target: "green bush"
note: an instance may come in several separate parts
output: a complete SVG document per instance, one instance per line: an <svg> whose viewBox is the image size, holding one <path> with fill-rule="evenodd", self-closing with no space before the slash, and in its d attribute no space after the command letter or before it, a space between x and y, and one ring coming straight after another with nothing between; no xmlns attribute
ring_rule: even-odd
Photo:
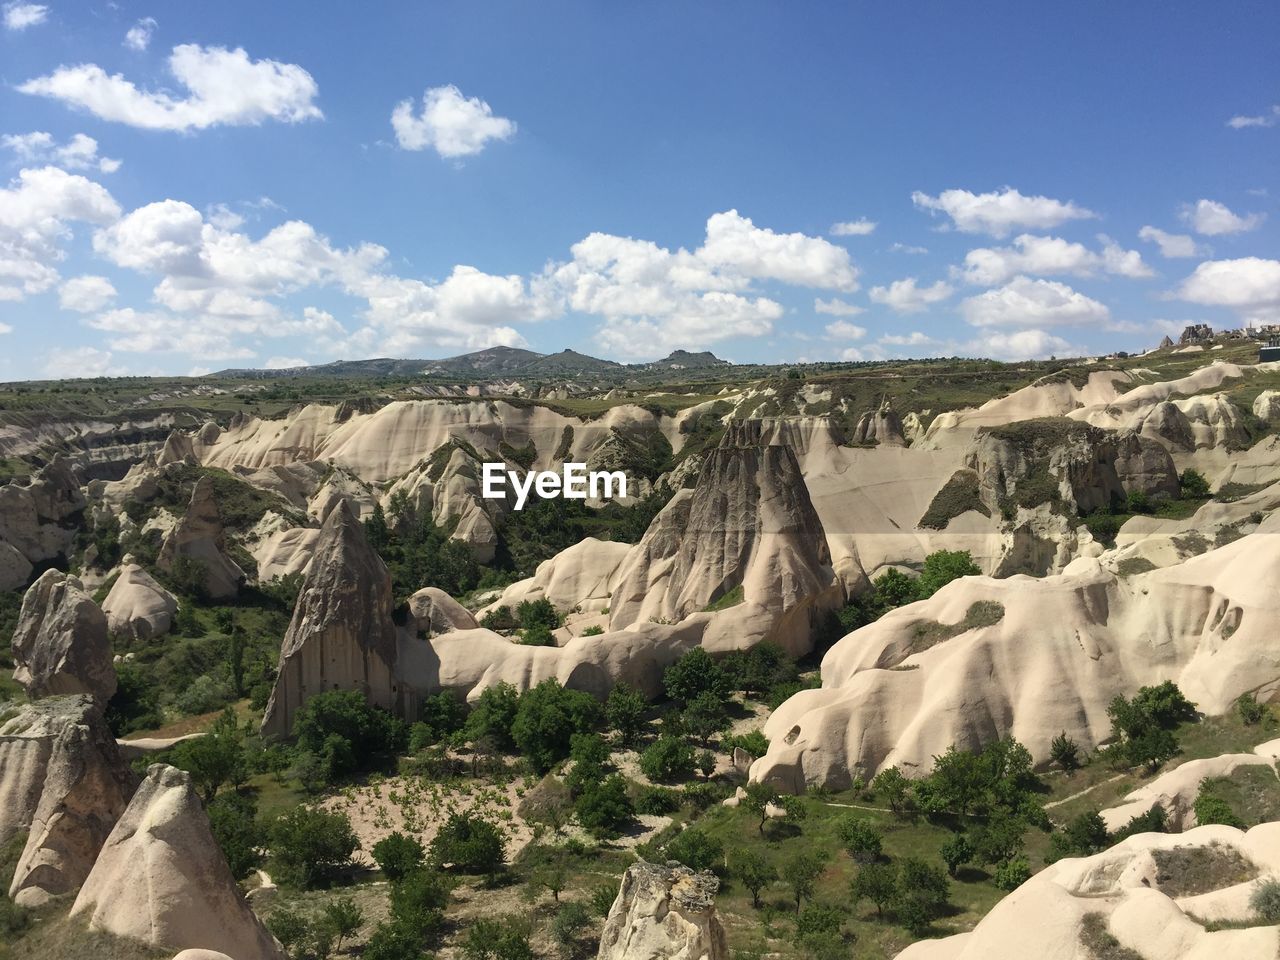
<svg viewBox="0 0 1280 960"><path fill-rule="evenodd" d="M724 846L719 840L696 827L687 827L666 844L665 853L667 857L697 871L718 869L722 867L724 856Z"/></svg>
<svg viewBox="0 0 1280 960"><path fill-rule="evenodd" d="M1181 493L1184 498L1191 499L1200 499L1207 498L1210 494L1209 484L1205 477L1198 470L1187 468L1179 477Z"/></svg>
<svg viewBox="0 0 1280 960"><path fill-rule="evenodd" d="M547 679L519 696L518 706L511 728L511 737L517 747L538 773L545 773L569 755L573 734L588 732L597 726L601 718L601 708L596 700L584 692L566 689L556 679Z"/></svg>
<svg viewBox="0 0 1280 960"><path fill-rule="evenodd" d="M695 767L695 760L692 748L684 741L675 737L664 735L656 740L642 752L639 763L641 770L648 779L655 782L668 782L686 780L693 774Z"/></svg>
<svg viewBox="0 0 1280 960"><path fill-rule="evenodd" d="M487 820L464 814L453 814L444 824L431 844L432 860L443 866L449 866L462 872L492 876L502 868L505 862L506 841L501 831Z"/></svg>
<svg viewBox="0 0 1280 960"><path fill-rule="evenodd" d="M696 647L666 669L663 678L664 689L670 698L683 706L689 704L700 695L707 693L723 699L730 691L730 682L725 672L703 647Z"/></svg>
<svg viewBox="0 0 1280 960"><path fill-rule="evenodd" d="M1249 904L1257 918L1263 922L1272 925L1280 923L1280 881L1270 879L1257 882L1250 895Z"/></svg>
<svg viewBox="0 0 1280 960"><path fill-rule="evenodd" d="M837 835L843 847L856 862L861 863L874 862L880 858L882 847L882 835L880 830L867 819L851 815L840 819L837 828Z"/></svg>
<svg viewBox="0 0 1280 960"><path fill-rule="evenodd" d="M391 886L390 911L393 923L409 934L419 951L415 958L420 957L423 942L435 942L443 931L445 921L444 912L449 903L450 893L449 882L439 872L428 867L422 867L413 871ZM393 941L401 938L387 934Z"/></svg>
<svg viewBox="0 0 1280 960"><path fill-rule="evenodd" d="M531 601L523 601L517 606L515 615L519 626L526 629L537 626L543 626L550 630L561 627L563 620L549 599L544 597Z"/></svg>
<svg viewBox="0 0 1280 960"><path fill-rule="evenodd" d="M329 781L358 772L387 766L408 744L408 729L404 722L386 711L368 704L363 694L357 691L326 691L309 698L295 716L293 730L299 751L319 759Z"/></svg>
<svg viewBox="0 0 1280 960"><path fill-rule="evenodd" d="M638 691L624 684L618 684L610 692L605 704L605 716L608 727L617 733L622 745L627 746L634 744L647 725L644 718L648 708L648 703Z"/></svg>
<svg viewBox="0 0 1280 960"><path fill-rule="evenodd" d="M488 740L501 750L513 748L512 729L519 706L520 695L514 686L504 681L483 690L473 706L465 726L465 737L472 742Z"/></svg>
<svg viewBox="0 0 1280 960"><path fill-rule="evenodd" d="M268 841L272 862L272 874L283 883L305 889L312 889L332 884L351 866L353 853L360 847L349 820L344 814L299 806L279 817L269 828Z"/></svg>
<svg viewBox="0 0 1280 960"><path fill-rule="evenodd" d="M1010 891L1014 890L1030 879L1031 875L1030 865L1025 858L1017 858L997 865L993 879L994 884L1001 890Z"/></svg>
<svg viewBox="0 0 1280 960"><path fill-rule="evenodd" d="M370 851L375 862L389 881L397 882L421 867L425 861L425 851L422 845L417 839L396 831L377 842Z"/></svg>
<svg viewBox="0 0 1280 960"><path fill-rule="evenodd" d="M627 793L626 781L620 776L614 773L598 783L592 783L586 786L575 801L574 812L580 825L594 836L601 837L615 836L631 822L634 816L634 809Z"/></svg>

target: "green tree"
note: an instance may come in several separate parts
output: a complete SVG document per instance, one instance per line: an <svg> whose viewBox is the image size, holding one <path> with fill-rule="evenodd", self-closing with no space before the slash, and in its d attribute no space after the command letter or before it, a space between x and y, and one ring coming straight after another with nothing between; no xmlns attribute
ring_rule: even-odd
<svg viewBox="0 0 1280 960"><path fill-rule="evenodd" d="M193 783L207 805L224 784L241 785L249 778L244 743L244 735L231 709L227 708L214 723L205 735L182 741L174 747L171 756L173 765L190 773Z"/></svg>
<svg viewBox="0 0 1280 960"><path fill-rule="evenodd" d="M664 734L647 747L641 754L639 763L641 770L649 780L656 782L668 782L688 779L694 771L695 761L693 749L684 740Z"/></svg>
<svg viewBox="0 0 1280 960"><path fill-rule="evenodd" d="M596 700L584 692L566 689L555 679L547 679L529 690L521 697L511 729L512 740L538 773L546 773L558 762L568 756L573 735L590 731L599 723L600 709Z"/></svg>
<svg viewBox="0 0 1280 960"><path fill-rule="evenodd" d="M854 816L846 816L840 820L837 826L837 835L843 847L857 863L868 863L880 859L882 847L882 835L880 830L867 819Z"/></svg>
<svg viewBox="0 0 1280 960"><path fill-rule="evenodd" d="M1109 846L1110 840L1106 825L1097 811L1086 811L1068 821L1060 831L1054 833L1050 838L1051 848L1048 859L1055 860L1066 857L1087 856L1100 852Z"/></svg>
<svg viewBox="0 0 1280 960"><path fill-rule="evenodd" d="M1181 473L1179 480L1182 497L1189 499L1202 499L1208 497L1210 493L1209 483L1201 473L1194 469L1188 468Z"/></svg>
<svg viewBox="0 0 1280 960"><path fill-rule="evenodd" d="M897 766L891 766L877 774L870 783L871 790L886 803L895 815L901 817L908 812L912 785Z"/></svg>
<svg viewBox="0 0 1280 960"><path fill-rule="evenodd" d="M960 868L967 863L971 862L975 854L973 847L965 833L955 833L940 847L940 854L951 877L956 877Z"/></svg>
<svg viewBox="0 0 1280 960"><path fill-rule="evenodd" d="M685 865L696 871L717 869L723 864L724 848L720 841L697 827L687 827L667 843L665 851L667 857Z"/></svg>
<svg viewBox="0 0 1280 960"><path fill-rule="evenodd" d="M947 874L941 867L915 857L904 857L899 864L898 889L899 903L903 900L913 901L923 908L927 918L931 920L940 915L948 900L950 884Z"/></svg>
<svg viewBox="0 0 1280 960"><path fill-rule="evenodd" d="M980 575L981 571L974 562L969 551L951 551L941 550L926 556L920 576L916 583L918 593L921 600L930 597L942 587L954 580L962 577Z"/></svg>
<svg viewBox="0 0 1280 960"><path fill-rule="evenodd" d="M327 902L321 912L322 922L336 940L336 949L340 950L344 940L355 935L364 924L364 916L362 911L353 899L346 897Z"/></svg>
<svg viewBox="0 0 1280 960"><path fill-rule="evenodd" d="M516 619L520 626L526 629L537 626L545 627L549 631L562 626L562 619L555 607L548 598L543 597L536 600L528 601L522 601L517 607L515 613Z"/></svg>
<svg viewBox="0 0 1280 960"><path fill-rule="evenodd" d="M439 937L444 925L444 911L449 902L450 893L448 881L437 871L428 867L422 867L412 872L391 886L390 909L392 919L409 931L416 940L419 951L423 941L433 941Z"/></svg>
<svg viewBox="0 0 1280 960"><path fill-rule="evenodd" d="M298 806L276 819L269 828L268 839L273 865L272 874L285 883L308 890L333 883L351 864L351 859L359 844L348 818L342 813Z"/></svg>
<svg viewBox="0 0 1280 960"><path fill-rule="evenodd" d="M370 705L360 691L326 691L311 697L305 702L295 717L294 730L298 750L320 758L331 779L374 768L391 760L408 745L408 729L404 722L384 710Z"/></svg>
<svg viewBox="0 0 1280 960"><path fill-rule="evenodd" d="M801 852L794 855L783 864L780 875L791 891L796 903L796 911L799 915L803 900L811 898L818 878L826 867L824 861L816 855L806 852Z"/></svg>
<svg viewBox="0 0 1280 960"><path fill-rule="evenodd" d="M465 735L469 741L490 740L502 749L511 749L514 745L511 732L519 706L520 695L514 686L504 681L484 689L476 701L466 723Z"/></svg>
<svg viewBox="0 0 1280 960"><path fill-rule="evenodd" d="M605 704L605 714L608 727L617 733L620 744L624 746L631 746L636 742L646 725L644 717L648 707L647 701L638 691L624 684L618 684L610 692Z"/></svg>
<svg viewBox="0 0 1280 960"><path fill-rule="evenodd" d="M425 850L418 840L399 831L394 831L376 843L371 850L372 857L388 880L394 883L423 865L425 861Z"/></svg>
<svg viewBox="0 0 1280 960"><path fill-rule="evenodd" d="M422 937L407 924L390 919L381 923L376 927L364 949L361 960L423 960L424 955Z"/></svg>
<svg viewBox="0 0 1280 960"><path fill-rule="evenodd" d="M535 955L530 944L531 925L523 918L508 916L491 919L479 919L473 923L463 944L462 952L466 960L533 960Z"/></svg>
<svg viewBox="0 0 1280 960"><path fill-rule="evenodd" d="M1031 877L1030 865L1027 859L1021 857L1017 857L998 864L994 872L993 881L996 887L1002 890L1009 891L1015 890Z"/></svg>
<svg viewBox="0 0 1280 960"><path fill-rule="evenodd" d="M703 692L692 699L681 713L681 720L684 727L690 734L705 743L714 735L727 729L730 721L723 696L707 692Z"/></svg>
<svg viewBox="0 0 1280 960"><path fill-rule="evenodd" d="M606 837L615 835L631 822L634 816L634 809L627 793L626 782L616 773L598 783L590 784L584 789L575 802L574 811L580 825L595 836Z"/></svg>
<svg viewBox="0 0 1280 960"><path fill-rule="evenodd" d="M703 647L696 647L666 669L663 679L664 688L668 696L682 706L690 704L701 694L709 693L722 698L730 692L729 680L724 671Z"/></svg>
<svg viewBox="0 0 1280 960"><path fill-rule="evenodd" d="M212 834L224 855L235 879L243 880L261 863L260 847L265 843L265 835L257 820L257 805L252 796L228 792L215 798L205 806Z"/></svg>
<svg viewBox="0 0 1280 960"><path fill-rule="evenodd" d="M1051 740L1050 751L1050 759L1064 771L1070 772L1079 768L1081 764L1078 744L1063 731Z"/></svg>
<svg viewBox="0 0 1280 960"><path fill-rule="evenodd" d="M487 820L467 814L452 814L440 829L431 844L432 860L441 865L449 865L462 872L494 876L505 862L506 841L499 829Z"/></svg>
<svg viewBox="0 0 1280 960"><path fill-rule="evenodd" d="M1243 723L1247 725L1256 725L1262 722L1269 714L1268 708L1260 703L1253 693L1245 693L1237 699L1237 711Z"/></svg>
<svg viewBox="0 0 1280 960"><path fill-rule="evenodd" d="M850 883L850 893L855 903L867 899L877 907L877 916L883 919L885 907L889 905L897 898L898 890L899 871L897 865L890 863L869 863L861 865Z"/></svg>
<svg viewBox="0 0 1280 960"><path fill-rule="evenodd" d="M759 893L777 878L777 871L762 855L747 847L736 847L729 859L729 873L751 892L753 906L758 909L760 905Z"/></svg>
<svg viewBox="0 0 1280 960"><path fill-rule="evenodd" d="M563 904L557 911L551 923L552 937L570 956L578 953L583 932L592 925L590 913L585 905L577 901Z"/></svg>
<svg viewBox="0 0 1280 960"><path fill-rule="evenodd" d="M749 782L744 788L745 795L741 801L741 806L745 809L750 811L759 818L758 827L759 832L763 833L765 824L768 818L768 811L770 807L777 804L780 798L778 792L772 785L762 782Z"/></svg>
<svg viewBox="0 0 1280 960"><path fill-rule="evenodd" d="M1206 791L1203 784L1194 803L1194 811L1199 825L1217 824L1230 826L1245 830L1248 826L1236 815L1227 801Z"/></svg>

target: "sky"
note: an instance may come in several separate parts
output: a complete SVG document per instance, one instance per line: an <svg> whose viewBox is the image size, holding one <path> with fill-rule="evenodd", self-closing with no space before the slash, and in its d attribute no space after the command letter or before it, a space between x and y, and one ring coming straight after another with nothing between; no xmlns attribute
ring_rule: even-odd
<svg viewBox="0 0 1280 960"><path fill-rule="evenodd" d="M435 358L495 345L582 352L627 362L656 359L677 348L705 350L738 362L788 362L961 355L1016 359L1144 349L1195 321L1223 328L1280 321L1280 5L1263 2L839 2L456 2L175 4L144 0L15 0L0 8L0 380L131 374L200 374L228 367L278 367L380 356Z"/></svg>

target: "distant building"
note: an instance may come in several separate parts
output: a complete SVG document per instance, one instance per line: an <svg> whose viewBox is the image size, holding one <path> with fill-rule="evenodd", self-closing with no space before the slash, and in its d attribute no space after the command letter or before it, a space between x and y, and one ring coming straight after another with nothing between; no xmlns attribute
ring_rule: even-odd
<svg viewBox="0 0 1280 960"><path fill-rule="evenodd" d="M1265 324L1247 328L1248 334L1252 339L1267 341L1269 345L1276 341L1280 341L1280 324Z"/></svg>
<svg viewBox="0 0 1280 960"><path fill-rule="evenodd" d="M1280 339L1276 339L1259 348L1259 362L1263 362L1280 361Z"/></svg>
<svg viewBox="0 0 1280 960"><path fill-rule="evenodd" d="M1156 349L1160 350L1172 348L1174 344L1171 338L1167 334L1161 341Z"/></svg>
<svg viewBox="0 0 1280 960"><path fill-rule="evenodd" d="M1213 338L1214 332L1211 326L1207 324L1200 323L1186 326L1179 339L1179 343L1184 344L1190 344L1201 343Z"/></svg>

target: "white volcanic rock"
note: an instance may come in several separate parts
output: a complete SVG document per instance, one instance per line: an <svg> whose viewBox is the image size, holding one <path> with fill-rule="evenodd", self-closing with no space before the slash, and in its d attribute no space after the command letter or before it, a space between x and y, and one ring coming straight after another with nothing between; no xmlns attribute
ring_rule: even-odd
<svg viewBox="0 0 1280 960"><path fill-rule="evenodd" d="M469 453L460 447L455 447L447 462L441 475L432 488L432 519L437 526L447 527L453 524L452 538L468 544L477 562L488 563L494 558L498 541L496 519L499 501L483 499L479 464Z"/></svg>
<svg viewBox="0 0 1280 960"><path fill-rule="evenodd" d="M325 520L281 650L278 675L262 724L263 733L282 738L290 735L296 710L312 695L329 689L362 690L371 703L393 710L402 705L403 695L393 677L396 660L396 630L391 618L392 594L390 575L384 563L368 543L361 524L346 501L338 501Z"/></svg>
<svg viewBox="0 0 1280 960"><path fill-rule="evenodd" d="M1280 420L1280 391L1274 390L1263 390L1255 399L1252 405L1252 411L1257 418L1270 422Z"/></svg>
<svg viewBox="0 0 1280 960"><path fill-rule="evenodd" d="M579 607L585 610L599 610L609 606L610 598L618 584L620 568L633 549L631 544L603 541L588 537L538 565L533 577L513 584L505 589L500 597L487 607L482 614L503 606L514 610L521 602L547 598L561 613Z"/></svg>
<svg viewBox="0 0 1280 960"><path fill-rule="evenodd" d="M710 872L695 873L684 866L660 866L641 861L628 867L601 934L598 960L727 960L729 953L726 935L715 909L714 899L719 886L719 880Z"/></svg>
<svg viewBox="0 0 1280 960"><path fill-rule="evenodd" d="M146 639L163 635L169 631L178 608L177 600L141 567L135 563L125 563L102 605L111 634Z"/></svg>
<svg viewBox="0 0 1280 960"><path fill-rule="evenodd" d="M12 641L15 663L14 679L22 685L32 699L55 695L87 693L104 705L116 691L116 680L106 618L102 611L84 591L79 580L56 570L48 570L35 581L25 594Z"/></svg>
<svg viewBox="0 0 1280 960"><path fill-rule="evenodd" d="M912 945L897 955L898 960L1024 960L1027 956L1054 960L1091 960L1095 955L1084 943L1087 917L1142 960L1220 960L1221 956L1253 960L1271 960L1280 950L1280 926L1250 926L1232 930L1229 924L1255 920L1248 901L1258 879L1280 877L1280 823L1267 823L1246 832L1223 826L1206 826L1184 834L1142 833L1092 857L1061 860L1040 872L998 903L971 932ZM1202 857L1235 856L1252 866L1257 878L1190 896L1172 896L1160 888L1167 883L1160 862L1177 851L1197 851ZM1207 922L1226 923L1229 929L1207 930Z"/></svg>
<svg viewBox="0 0 1280 960"><path fill-rule="evenodd" d="M155 462L156 466L163 467L173 463L196 462L196 457L191 437L182 431L174 430L169 434L160 452L156 455Z"/></svg>
<svg viewBox="0 0 1280 960"><path fill-rule="evenodd" d="M225 536L212 481L207 475L199 479L194 486L189 506L184 516L164 538L156 565L166 572L171 571L179 558L186 558L203 566L205 592L212 599L227 599L236 596L245 579L245 573L225 553Z"/></svg>
<svg viewBox="0 0 1280 960"><path fill-rule="evenodd" d="M1110 831L1118 830L1136 816L1142 815L1158 804L1166 811L1170 832L1180 832L1198 825L1194 805L1202 781L1208 778L1229 777L1237 770L1247 766L1265 766L1274 773L1274 757L1255 753L1229 754L1187 761L1169 770L1125 796L1123 804L1101 811L1101 816Z"/></svg>
<svg viewBox="0 0 1280 960"><path fill-rule="evenodd" d="M276 578L298 573L304 573L308 570L320 532L319 528L301 527L288 527L274 532L257 543L250 552L257 564L257 578L260 583L267 583Z"/></svg>
<svg viewBox="0 0 1280 960"><path fill-rule="evenodd" d="M322 522L337 502L341 501L349 504L359 519L364 520L371 516L378 501L376 495L364 481L352 471L347 469L335 469L330 472L310 500L307 511L311 518Z"/></svg>
<svg viewBox="0 0 1280 960"><path fill-rule="evenodd" d="M886 401L875 411L867 411L860 416L851 439L854 443L867 444L877 444L885 446L906 446L903 421Z"/></svg>
<svg viewBox="0 0 1280 960"><path fill-rule="evenodd" d="M446 592L436 587L426 587L412 594L408 601L409 611L417 633L429 636L447 633L456 630L474 629L478 627L476 619L471 613Z"/></svg>
<svg viewBox="0 0 1280 960"><path fill-rule="evenodd" d="M1116 694L1132 695L1139 687L1172 679L1206 715L1224 714L1246 690L1267 696L1280 687L1280 651L1275 648L1272 626L1280 616L1280 596L1272 587L1280 573L1280 538L1260 532L1175 566L1117 578L1094 561L1079 560L1064 574L1040 579L967 577L949 584L930 599L895 610L838 642L823 659L821 689L801 692L782 705L766 723L771 750L752 767L752 777L799 791L812 782L841 787L893 764L921 772L952 744L967 750L1013 735L1039 759L1047 757L1051 739L1062 730L1090 749L1109 736L1108 704ZM982 626L964 630L964 621L972 612Z"/></svg>
<svg viewBox="0 0 1280 960"><path fill-rule="evenodd" d="M31 564L57 558L69 549L75 537L76 525L70 522L74 516L85 508L86 502L68 459L59 456L32 477L27 484L11 482L0 487L0 543L7 543Z"/></svg>
<svg viewBox="0 0 1280 960"><path fill-rule="evenodd" d="M0 726L0 842L6 842L19 831L27 830L27 839L13 875L8 894L23 906L39 906L55 896L75 891L84 880L114 824L124 810L137 781L122 758L93 698L80 695L51 697L18 707Z"/></svg>
<svg viewBox="0 0 1280 960"><path fill-rule="evenodd" d="M33 571L32 565L18 549L9 543L0 541L0 593L18 589L26 585Z"/></svg>
<svg viewBox="0 0 1280 960"><path fill-rule="evenodd" d="M169 950L204 949L222 952L239 960L285 960L285 953L246 903L211 832L206 816L187 773L158 763L151 768L107 840L72 907L71 916L86 915L90 928Z"/></svg>

